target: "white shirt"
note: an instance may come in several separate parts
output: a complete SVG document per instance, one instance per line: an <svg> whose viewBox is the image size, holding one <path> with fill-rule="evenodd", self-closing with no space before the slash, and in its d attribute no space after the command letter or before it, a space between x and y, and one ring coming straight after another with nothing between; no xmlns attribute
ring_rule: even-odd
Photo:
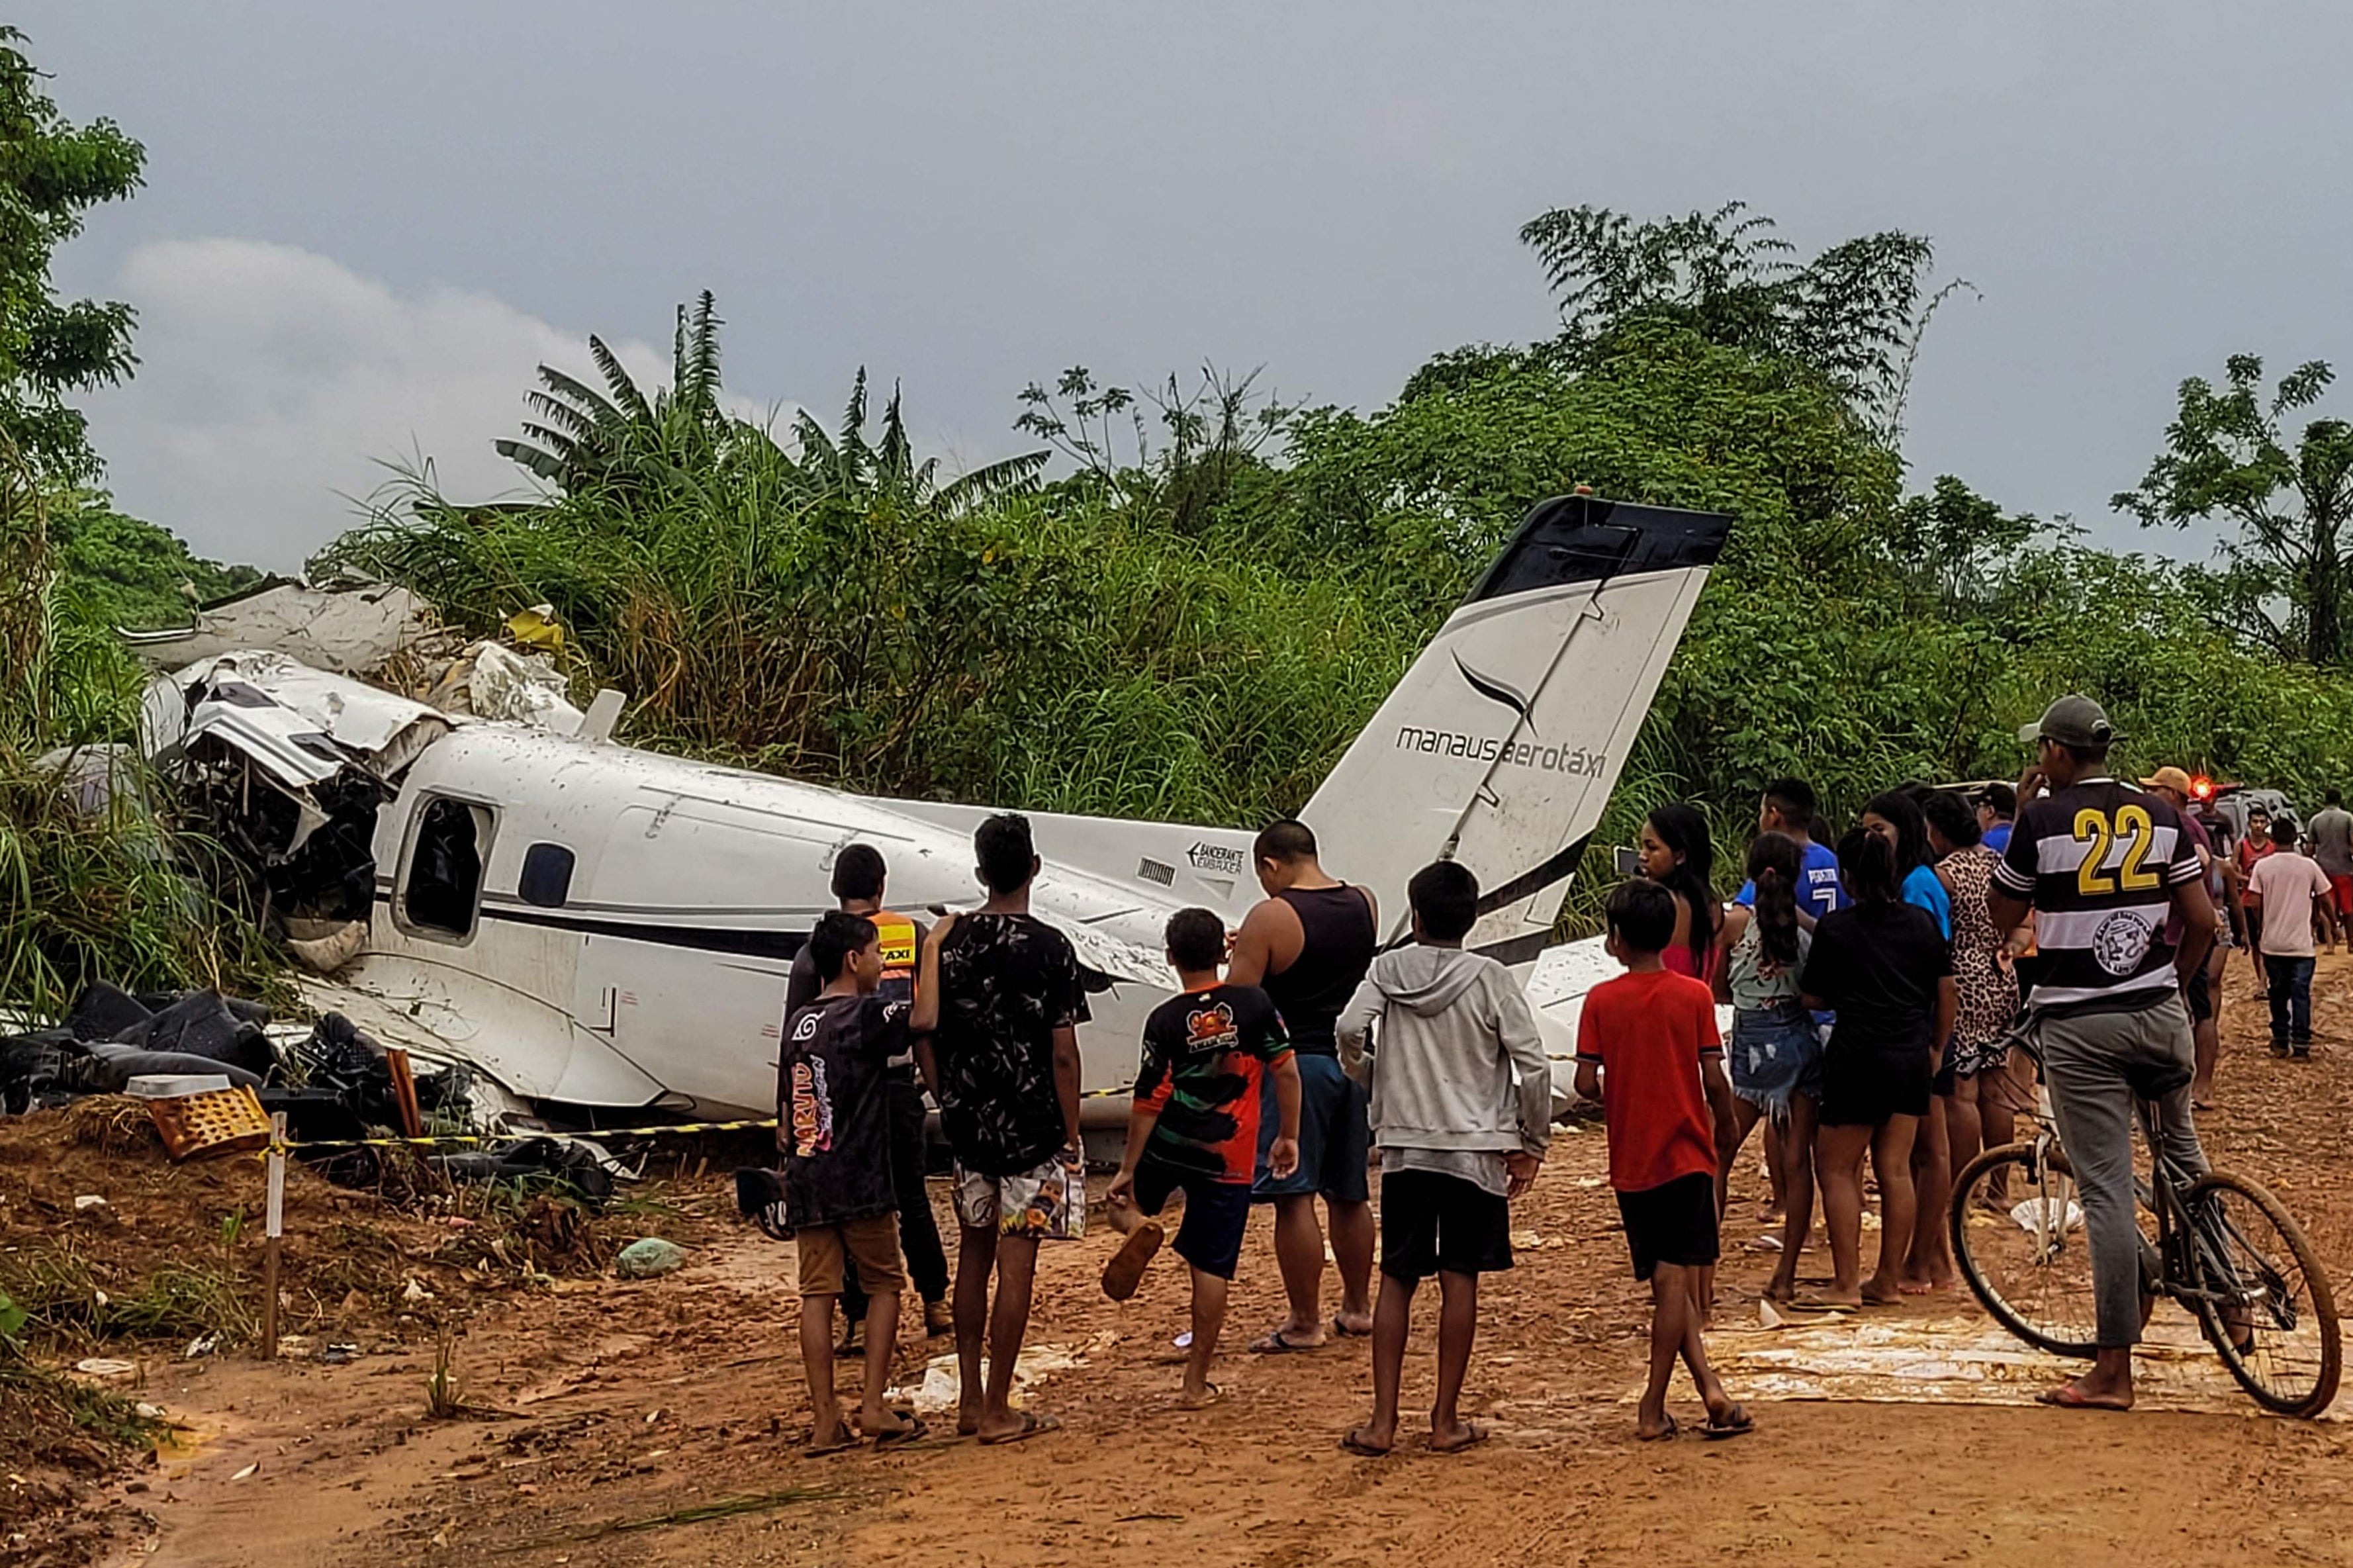
<svg viewBox="0 0 2353 1568"><path fill-rule="evenodd" d="M2295 850L2284 848L2257 862L2250 874L2249 891L2261 900L2263 913L2260 950L2267 956L2310 958L2316 955L2312 921L2311 900L2329 893L2328 879L2316 861Z"/></svg>

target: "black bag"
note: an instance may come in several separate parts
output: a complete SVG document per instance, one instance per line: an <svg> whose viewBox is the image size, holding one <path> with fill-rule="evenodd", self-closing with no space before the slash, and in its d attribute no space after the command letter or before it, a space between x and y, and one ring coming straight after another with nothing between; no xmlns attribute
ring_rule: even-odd
<svg viewBox="0 0 2353 1568"><path fill-rule="evenodd" d="M780 1173L766 1167L742 1167L734 1172L739 1212L775 1240L790 1240L794 1233L788 1222L785 1195Z"/></svg>

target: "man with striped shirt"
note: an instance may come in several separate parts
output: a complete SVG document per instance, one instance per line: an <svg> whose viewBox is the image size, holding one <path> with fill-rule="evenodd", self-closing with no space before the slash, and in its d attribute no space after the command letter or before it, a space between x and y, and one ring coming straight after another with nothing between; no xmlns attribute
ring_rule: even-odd
<svg viewBox="0 0 2353 1568"><path fill-rule="evenodd" d="M2140 1334L2140 1236L2135 1215L2131 1132L2135 1096L2156 1102L2167 1154L2190 1172L2207 1169L2191 1119L2194 1037L2181 987L2205 961L2217 922L2195 847L2172 803L2111 777L2106 758L2116 735L2104 710L2086 696L2061 698L2020 734L2038 748L2038 763L2021 779L2015 830L1988 894L1996 927L2014 931L2033 913L2042 964L2028 1003L2035 1016L2053 1108L2079 1188L2093 1263L2098 1353L2092 1371L2040 1396L2047 1403L2072 1407L2128 1410L2134 1398L2130 1352ZM2178 921L2179 944L2168 939L2168 920Z"/></svg>

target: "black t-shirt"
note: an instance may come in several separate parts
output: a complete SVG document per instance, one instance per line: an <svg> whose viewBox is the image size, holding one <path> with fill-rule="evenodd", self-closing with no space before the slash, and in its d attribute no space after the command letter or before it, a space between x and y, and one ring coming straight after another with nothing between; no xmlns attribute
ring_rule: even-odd
<svg viewBox="0 0 2353 1568"><path fill-rule="evenodd" d="M780 1061L778 1117L787 1219L796 1227L833 1225L897 1208L889 1154L887 1097L888 1058L906 1047L905 1016L879 994L821 997L789 1016Z"/></svg>
<svg viewBox="0 0 2353 1568"><path fill-rule="evenodd" d="M2111 778L2091 779L2023 805L1994 885L2014 898L2032 900L2039 964L2028 1001L2035 1009L2058 1015L2136 1010L2161 1002L2178 991L2173 946L2166 932L2174 889L2198 881L2203 876L2195 844L2171 803Z"/></svg>
<svg viewBox="0 0 2353 1568"><path fill-rule="evenodd" d="M1934 915L1915 906L1900 903L1860 904L1825 915L1819 921L1800 978L1800 989L1836 1012L1830 1048L1898 1054L1933 1049L1939 981L1953 973L1948 946Z"/></svg>
<svg viewBox="0 0 2353 1568"><path fill-rule="evenodd" d="M976 912L957 918L940 950L940 1014L934 1047L938 1068L943 1130L959 1165L980 1174L1005 1177L1034 1169L1062 1150L1068 1138L1053 1074L1053 1035L1058 1028L1085 1022L1090 1016L1075 953L1066 937L1031 915Z"/></svg>
<svg viewBox="0 0 2353 1568"><path fill-rule="evenodd" d="M1175 1168L1229 1183L1249 1184L1254 1177L1260 1126L1261 1086L1266 1070L1293 1053L1283 1019L1263 989L1220 984L1172 997L1156 1007L1144 1026L1142 1061L1133 1091L1135 1103L1157 1112L1147 1152Z"/></svg>
<svg viewBox="0 0 2353 1568"><path fill-rule="evenodd" d="M903 1016L912 1006L918 954L929 931L923 922L885 910L869 917L877 926L886 967L877 994L892 1005L893 1016ZM794 959L788 973L784 1008L786 1019L816 1000L825 983L818 975L811 947L805 941ZM913 1049L904 1047L893 1064L909 1082L914 1081Z"/></svg>

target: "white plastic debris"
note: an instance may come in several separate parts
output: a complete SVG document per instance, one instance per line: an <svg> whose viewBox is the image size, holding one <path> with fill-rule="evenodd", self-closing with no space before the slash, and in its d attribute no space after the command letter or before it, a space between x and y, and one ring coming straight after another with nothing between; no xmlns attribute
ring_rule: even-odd
<svg viewBox="0 0 2353 1568"><path fill-rule="evenodd" d="M495 642L485 642L476 650L470 682L470 710L479 717L526 723L565 736L579 734L586 716L567 700L567 682L546 656L520 654Z"/></svg>
<svg viewBox="0 0 2353 1568"><path fill-rule="evenodd" d="M185 1359L195 1360L213 1353L217 1348L219 1336L216 1334L206 1334L192 1339L185 1352Z"/></svg>
<svg viewBox="0 0 2353 1568"><path fill-rule="evenodd" d="M103 1382L118 1382L135 1377L139 1370L135 1363L116 1358L103 1357L90 1357L76 1362L74 1370L80 1374Z"/></svg>
<svg viewBox="0 0 2353 1568"><path fill-rule="evenodd" d="M409 1277L405 1285L401 1299L405 1303L413 1304L420 1303L433 1299L433 1293L415 1277Z"/></svg>
<svg viewBox="0 0 2353 1568"><path fill-rule="evenodd" d="M2071 1198L2064 1201L2063 1220L2054 1226L2053 1221L2062 1219L2057 1212L2061 1200L2053 1197L2036 1196L2026 1199L2010 1208L2010 1214L2014 1222L2029 1234L2044 1235L2055 1229L2063 1234L2078 1228L2083 1225L2084 1215L2081 1205Z"/></svg>
<svg viewBox="0 0 2353 1568"><path fill-rule="evenodd" d="M108 1206L108 1201L104 1196L98 1194L79 1194L74 1198L74 1206L77 1212L86 1212L95 1209Z"/></svg>
<svg viewBox="0 0 2353 1568"><path fill-rule="evenodd" d="M184 1098L203 1093L226 1091L232 1086L226 1074L142 1075L130 1078L123 1092L134 1098L154 1100Z"/></svg>

